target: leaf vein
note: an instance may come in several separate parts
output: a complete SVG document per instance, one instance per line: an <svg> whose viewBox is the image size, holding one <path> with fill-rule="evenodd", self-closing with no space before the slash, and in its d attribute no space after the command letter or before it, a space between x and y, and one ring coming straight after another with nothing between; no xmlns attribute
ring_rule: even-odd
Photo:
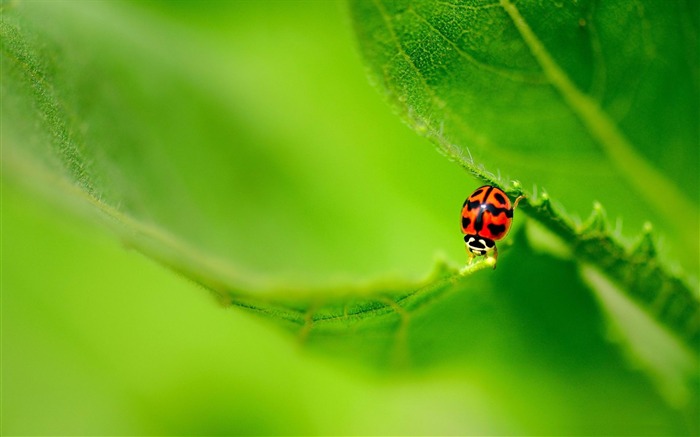
<svg viewBox="0 0 700 437"><path fill-rule="evenodd" d="M620 172L640 194L640 198L652 203L651 207L658 208L659 199L664 199L665 207L660 209L669 223L687 233L686 222L697 222L698 208L680 192L676 186L647 162L645 158L637 153L632 144L597 103L577 88L560 66L556 62L542 43L511 0L500 0L502 6L506 11L534 57L541 66L551 84L560 94L571 110L588 130ZM691 239L687 243L689 251L698 239ZM693 235L697 236L697 230L692 230ZM684 215L677 214L678 211L684 211Z"/></svg>
<svg viewBox="0 0 700 437"><path fill-rule="evenodd" d="M439 36L446 42L463 58L470 64L477 68L497 75L512 81L532 84L543 83L547 81L539 74L529 74L496 67L485 63L478 60L461 48L453 41L419 12L413 8L409 8L409 11L432 31Z"/></svg>

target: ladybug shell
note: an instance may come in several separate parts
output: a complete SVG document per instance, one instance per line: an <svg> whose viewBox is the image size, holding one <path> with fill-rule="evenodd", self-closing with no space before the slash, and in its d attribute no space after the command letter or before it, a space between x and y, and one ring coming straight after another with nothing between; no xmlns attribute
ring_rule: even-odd
<svg viewBox="0 0 700 437"><path fill-rule="evenodd" d="M511 225L513 214L513 210L510 199L501 189L493 186L486 185L475 190L464 202L461 214L461 229L464 234L480 236L492 240L498 240L504 237L508 232Z"/></svg>

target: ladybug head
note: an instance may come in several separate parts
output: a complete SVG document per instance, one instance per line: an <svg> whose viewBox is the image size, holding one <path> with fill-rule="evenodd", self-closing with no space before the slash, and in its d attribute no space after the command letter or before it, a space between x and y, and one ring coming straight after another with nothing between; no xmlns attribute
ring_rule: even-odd
<svg viewBox="0 0 700 437"><path fill-rule="evenodd" d="M478 256L482 256L487 254L495 249L495 242L492 240L478 235L468 234L464 236L464 239L467 250L471 253Z"/></svg>

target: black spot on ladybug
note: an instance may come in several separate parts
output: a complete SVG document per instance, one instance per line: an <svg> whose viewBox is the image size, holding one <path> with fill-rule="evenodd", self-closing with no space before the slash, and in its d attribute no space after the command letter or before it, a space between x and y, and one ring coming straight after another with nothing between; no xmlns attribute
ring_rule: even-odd
<svg viewBox="0 0 700 437"><path fill-rule="evenodd" d="M497 216L501 214L501 213L505 213L506 217L511 218L513 215L513 210L511 209L504 208L500 208L490 203L486 205L486 210L492 214L493 216Z"/></svg>
<svg viewBox="0 0 700 437"><path fill-rule="evenodd" d="M501 224L497 224L491 223L487 225L487 226L489 230L494 237L498 237L505 232L506 228L506 226Z"/></svg>
<svg viewBox="0 0 700 437"><path fill-rule="evenodd" d="M468 206L467 207L470 212L472 209L479 208L481 204L481 202L477 200L478 201L472 201L468 202Z"/></svg>
<svg viewBox="0 0 700 437"><path fill-rule="evenodd" d="M498 192L497 191L494 195L495 198L501 205L505 205L506 204L506 200L503 195L502 195Z"/></svg>
<svg viewBox="0 0 700 437"><path fill-rule="evenodd" d="M475 229L477 233L482 230L483 224L483 210L480 210L477 214L477 215L474 222L474 229Z"/></svg>
<svg viewBox="0 0 700 437"><path fill-rule="evenodd" d="M466 230L471 223L471 219L468 217L464 217L463 215L462 220L462 228Z"/></svg>

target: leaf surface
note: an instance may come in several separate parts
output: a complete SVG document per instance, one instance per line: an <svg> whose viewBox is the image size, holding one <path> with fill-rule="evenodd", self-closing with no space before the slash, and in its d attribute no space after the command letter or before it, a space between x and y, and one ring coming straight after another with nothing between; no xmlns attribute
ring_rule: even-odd
<svg viewBox="0 0 700 437"><path fill-rule="evenodd" d="M276 33L260 42L256 27L231 25L217 32L187 26L161 13L130 4L56 2L48 5L26 2L8 7L3 23L3 102L7 110L3 113L6 168L24 172L24 163L41 164L38 174L62 175L106 207L159 233L173 236L187 246L229 266L237 276L259 281L292 284L363 282L388 275L422 278L430 269L438 241L455 242L451 226L455 217L439 214L462 201L464 183L462 174L424 148L416 147L409 162L425 162L427 166L391 166L393 149L361 148L357 144L380 144L383 133L392 132L408 144L422 143L397 123L367 86L360 65L351 56L331 65L318 60L340 52L353 53L349 34L311 44L327 27L300 32L286 18L291 11L283 8L268 18ZM258 9L244 5L221 6L220 19L260 20ZM430 192L416 176L433 173L438 167L443 170L442 191ZM352 118L363 111L376 117L369 123ZM344 89L335 86L334 77L350 77ZM409 252L401 246L416 227ZM425 210L415 206L422 198L433 205ZM346 92L362 97L345 105ZM340 15L339 5L328 5L331 14ZM280 63L290 70L289 74L277 75ZM311 22L329 11L312 11ZM462 258L461 247L457 243L451 253ZM187 14L208 14L195 8Z"/></svg>
<svg viewBox="0 0 700 437"><path fill-rule="evenodd" d="M351 2L359 43L377 84L409 124L432 140L445 155L488 183L510 187L513 196L526 195L522 209L566 241L579 261L596 264L661 322L695 349L700 345L700 309L697 284L700 229L698 218L699 113L697 56L688 52L698 44L697 24L688 19L696 6L681 2L668 9L660 1L618 5L583 2L560 5L509 2L433 2L411 1L387 2ZM664 236L666 245L659 257L649 230L653 227ZM505 168L515 181L514 185L492 171ZM594 205L593 212L585 222L576 217ZM670 273L681 264L687 273ZM556 193L556 205L550 199L550 193ZM617 217L613 227L607 217Z"/></svg>
<svg viewBox="0 0 700 437"><path fill-rule="evenodd" d="M25 193L43 192L88 215L96 208L109 229L125 243L215 294L222 303L234 306L232 326L239 326L242 311L262 315L311 352L302 362L257 320L207 343L212 333L192 322L184 354L196 351L231 369L266 381L274 374L304 381L289 387L277 376L273 387L242 389L237 375L206 383L208 362L185 370L191 379L205 382L192 398L177 396L180 411L202 411L189 424L195 433L211 429L208 413L222 430L230 430L269 398L295 400L299 392L341 399L353 413L342 429L336 423L310 428L329 412L342 424L344 415L314 399L281 414L303 433L310 429L330 434L441 430L447 433L641 433L654 429L676 434L695 430L680 419L698 404L691 382L697 358L682 344L660 334L656 343L672 352L659 364L628 346L630 334L620 335L618 347L605 332L639 327L643 321L621 317L598 291L609 288L594 259L620 262L613 298L649 277L669 289L656 314L677 334L685 328L687 287L657 261L648 233L634 253L611 238L601 207L581 230L543 196L532 196L521 208L544 225L538 227L518 211L512 234L503 242L497 271L483 260L460 270L465 257L456 226L458 207L475 183L424 145L424 141L401 127L366 86L348 35L339 36L340 10L323 3L296 4L216 3L205 9L185 3L21 3L4 5L2 26L3 186L21 211ZM416 129L437 138L443 152L485 181L501 182L487 172L501 169L526 182L549 187L568 209L587 211L597 198L613 214L632 212L633 220L651 210L623 197L636 189L561 96L531 51L506 8L511 4L440 6L453 12L434 15L424 6L357 2L352 7L362 46L372 69L381 57L384 84ZM75 351L89 350L106 362L122 362L121 354L134 342L147 351L159 350L160 343L112 333L121 349L92 332L91 291L100 280L92 259L83 278L66 276L64 289L27 272L40 241L19 215L12 218L14 261L9 290L31 290L30 294L10 293L15 319L32 327L32 313L43 330L86 332L76 343L64 340ZM465 12L476 18L487 10L489 25L509 18L513 27L501 29L506 45L481 32L481 42L457 57L478 68L472 76L481 92L464 86L461 70L442 59L434 30L423 34L419 24L445 32L445 42L476 32L452 27ZM93 365L122 380L137 400L158 403L164 392L142 386L140 354L125 358L126 371L107 366L99 359L75 358L89 368ZM453 107L455 94L483 107L478 125ZM157 283L138 284L139 271L134 270L123 296L136 301ZM163 412L146 434L176 429L180 419ZM164 366L180 381L177 353L167 360L148 352L154 367ZM542 126L584 145L581 149L565 147L541 133ZM519 150L498 139L516 137L511 122L520 122L527 149ZM27 379L24 359L13 361L14 394ZM532 109L547 108L551 121L507 104L520 96ZM333 375L319 382L308 375L324 374L329 361L354 377ZM47 244L42 262L71 258ZM436 398L444 405L441 423L430 422ZM254 406L228 409L230 400L240 394ZM40 433L28 422L14 421L16 433ZM592 176L595 197L578 185L582 175ZM213 397L227 400L215 409L196 401ZM381 44L388 52L372 58L369 42ZM62 305L42 307L45 289ZM447 253L426 279L437 249ZM52 213L28 215L50 227ZM558 253L547 241L560 239L567 248ZM669 180L669 169L660 164L652 170ZM246 368L240 357L265 356ZM635 252L648 270L629 265ZM560 177L578 172L578 179L558 185ZM616 195L629 210L607 205ZM413 60L415 69L399 69L400 60ZM129 317L113 317L114 323L131 327ZM403 53L395 50L400 36L407 36ZM499 89L487 88L492 76L500 78ZM404 398L417 415L407 420ZM167 288L157 295L178 301ZM542 148L535 147L537 138L548 139ZM595 188L610 183L612 193ZM359 23L373 33L367 39ZM652 333L660 327L647 319ZM15 333L12 345L24 344ZM105 433L99 425L88 433ZM642 292L656 287L648 281Z"/></svg>
<svg viewBox="0 0 700 437"><path fill-rule="evenodd" d="M595 201L603 205L623 237L633 239L647 220L663 233L667 246L663 253L697 277L699 261L698 180L700 157L697 48L697 3L652 1L617 3L588 1L553 4L545 2L459 2L391 1L352 2L352 11L361 49L377 83L410 125L433 140L441 150L464 166L470 166L473 159L490 171L516 178L531 195L544 189L574 217L586 217Z"/></svg>

